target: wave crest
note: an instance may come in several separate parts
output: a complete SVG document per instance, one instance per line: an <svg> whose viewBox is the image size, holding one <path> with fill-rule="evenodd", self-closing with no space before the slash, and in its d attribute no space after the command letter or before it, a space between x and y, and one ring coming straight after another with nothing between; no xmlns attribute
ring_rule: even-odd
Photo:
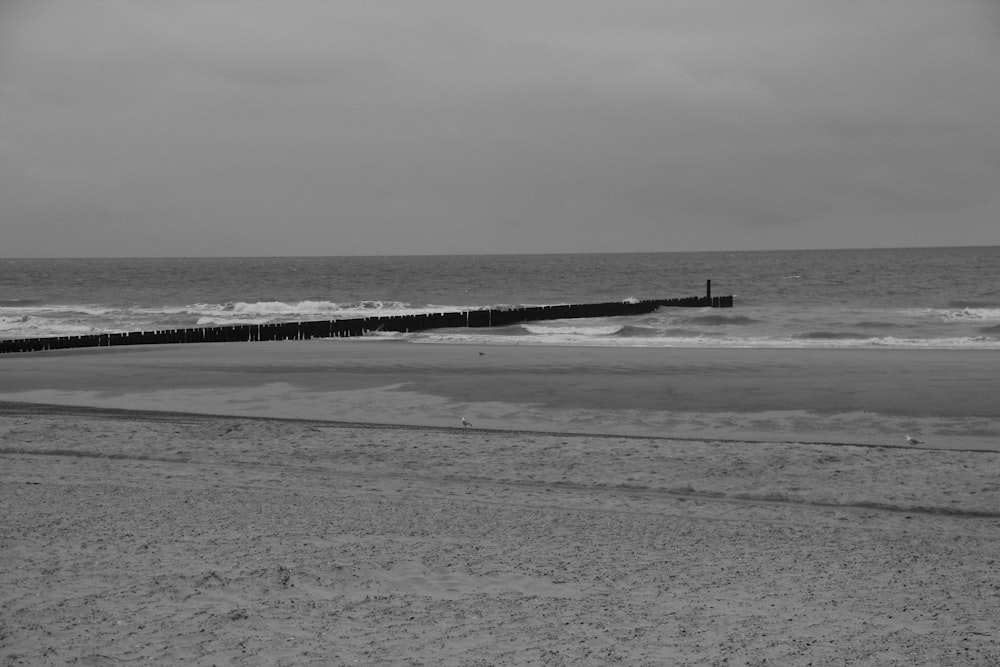
<svg viewBox="0 0 1000 667"><path fill-rule="evenodd" d="M603 336L614 335L621 331L622 325L594 325L588 326L584 324L574 325L550 326L527 324L522 325L527 332L538 335L546 335L563 336L568 335L591 336Z"/></svg>
<svg viewBox="0 0 1000 667"><path fill-rule="evenodd" d="M626 338L632 337L643 338L653 338L663 336L663 332L659 329L648 327L633 325L625 325L611 335Z"/></svg>
<svg viewBox="0 0 1000 667"><path fill-rule="evenodd" d="M279 301L239 302L223 305L222 310L235 313L268 315L273 314L322 314L337 313L347 311L396 311L408 308L409 304L403 302L370 300L346 303L312 300L306 300L295 303L287 303ZM213 310L213 306L195 306L196 311L202 308Z"/></svg>
<svg viewBox="0 0 1000 667"><path fill-rule="evenodd" d="M959 310L947 311L942 315L942 319L953 321L1000 321L1000 308L970 308L966 307Z"/></svg>
<svg viewBox="0 0 1000 667"><path fill-rule="evenodd" d="M696 316L688 319L687 322L709 326L740 325L745 325L757 323L759 321L746 316L736 315L724 315L711 314L707 315Z"/></svg>
<svg viewBox="0 0 1000 667"><path fill-rule="evenodd" d="M810 331L796 334L792 336L793 339L802 340L861 340L868 339L871 337L863 334L848 332L819 331Z"/></svg>

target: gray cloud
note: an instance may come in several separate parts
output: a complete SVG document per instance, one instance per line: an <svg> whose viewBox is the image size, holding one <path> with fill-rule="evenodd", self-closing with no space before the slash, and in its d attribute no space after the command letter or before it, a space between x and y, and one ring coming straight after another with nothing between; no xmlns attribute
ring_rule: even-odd
<svg viewBox="0 0 1000 667"><path fill-rule="evenodd" d="M568 251L1000 243L993 225L1000 210L1000 80L996 16L989 2L894 0L866 4L794 0L674 2L320 2L63 2L10 2L0 10L0 208L12 254L307 254Z"/></svg>

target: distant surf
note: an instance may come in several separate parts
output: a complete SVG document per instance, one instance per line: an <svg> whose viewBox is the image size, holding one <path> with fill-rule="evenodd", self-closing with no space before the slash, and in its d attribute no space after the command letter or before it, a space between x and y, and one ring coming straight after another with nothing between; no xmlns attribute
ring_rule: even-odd
<svg viewBox="0 0 1000 667"><path fill-rule="evenodd" d="M1000 247L926 249L564 255L131 259L3 260L0 264L0 339L332 320L550 305L681 297L704 294L706 277L712 279L713 294L735 294L734 309L666 308L633 317L595 318L516 323L495 328L460 328L397 334L391 337L416 342L576 346L975 349L1000 349L1000 302L994 290L1000 282Z"/></svg>

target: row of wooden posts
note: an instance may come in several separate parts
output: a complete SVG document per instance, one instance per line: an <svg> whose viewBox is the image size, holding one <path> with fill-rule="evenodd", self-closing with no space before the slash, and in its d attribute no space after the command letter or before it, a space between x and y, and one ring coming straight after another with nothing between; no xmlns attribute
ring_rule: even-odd
<svg viewBox="0 0 1000 667"><path fill-rule="evenodd" d="M529 321L638 315L651 312L661 307L733 307L733 296L711 297L710 284L707 296L655 300L559 305L370 317L349 319L282 323L234 325L136 332L5 340L0 341L0 353L42 351L74 348L183 343L300 340L319 338L354 337L377 331L408 332L461 327L494 327Z"/></svg>

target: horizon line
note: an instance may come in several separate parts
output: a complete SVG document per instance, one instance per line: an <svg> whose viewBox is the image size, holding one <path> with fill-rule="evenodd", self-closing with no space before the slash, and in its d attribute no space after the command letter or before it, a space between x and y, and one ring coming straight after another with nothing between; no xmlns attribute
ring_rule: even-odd
<svg viewBox="0 0 1000 667"><path fill-rule="evenodd" d="M727 254L742 253L848 251L883 250L919 250L985 248L1000 248L1000 242L987 244L945 245L825 247L813 247L770 249L671 250L595 251L539 252L486 252L408 253L316 255L301 254L257 255L253 254L241 255L91 255L69 256L0 256L0 261L17 260L141 259L256 259L353 257L351 258L422 257L549 256L586 255L693 254Z"/></svg>

